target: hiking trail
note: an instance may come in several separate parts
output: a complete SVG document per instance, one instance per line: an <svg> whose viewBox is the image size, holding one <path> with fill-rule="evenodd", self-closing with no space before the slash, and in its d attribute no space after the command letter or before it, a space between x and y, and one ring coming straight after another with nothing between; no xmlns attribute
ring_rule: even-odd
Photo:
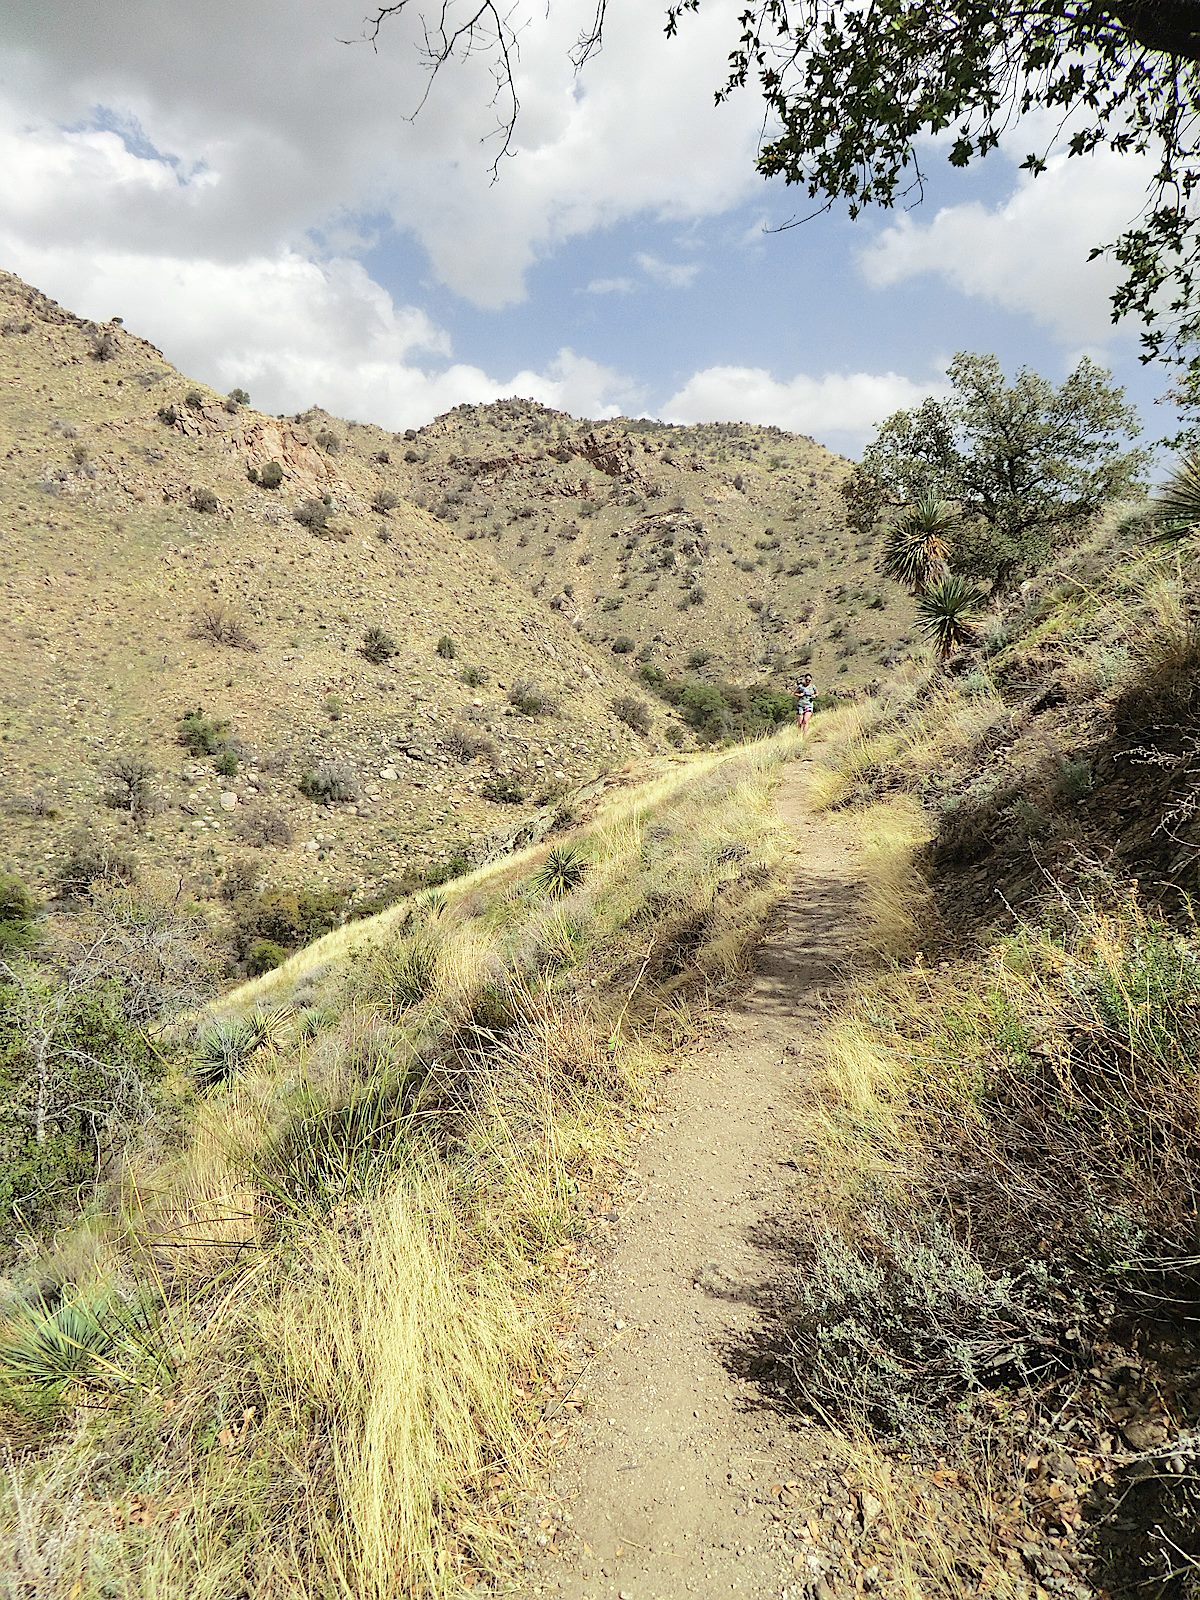
<svg viewBox="0 0 1200 1600"><path fill-rule="evenodd" d="M808 1051L823 1022L818 999L851 951L858 890L850 842L835 819L808 826L804 762L786 766L775 805L795 837L792 882L771 919L747 990L724 1011L718 1032L663 1088L657 1128L645 1138L615 1204L620 1210L615 1242L588 1293L574 1342L579 1415L553 1467L547 1500L552 1530L526 1560L526 1592L572 1600L680 1600L684 1596L805 1597L828 1592L789 1524L822 1506L785 1510L808 1493L796 1480L817 1442L764 1403L757 1384L734 1375L726 1358L759 1325L761 1287L777 1267L769 1239L789 1205Z"/></svg>

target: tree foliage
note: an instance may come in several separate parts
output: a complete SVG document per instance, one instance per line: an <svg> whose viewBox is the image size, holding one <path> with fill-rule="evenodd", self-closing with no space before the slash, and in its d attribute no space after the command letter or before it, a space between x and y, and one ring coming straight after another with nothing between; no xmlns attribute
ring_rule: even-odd
<svg viewBox="0 0 1200 1600"><path fill-rule="evenodd" d="M760 150L758 168L805 190L821 211L844 203L852 216L871 204L886 207L919 199L923 187L922 150L944 148L951 166L964 167L995 150L1002 136L1030 112L1049 112L1052 134L1024 157L1023 168L1038 176L1056 156L1081 157L1100 149L1150 158L1147 204L1115 241L1098 240L1092 254L1111 253L1126 274L1113 299L1114 317L1130 313L1142 320L1147 355L1191 360L1200 330L1200 248L1192 199L1198 179L1196 129L1200 100L1200 7L1192 0L1028 0L873 0L867 5L834 0L757 0L732 23L726 81L716 86L718 100L750 85L761 94L774 135ZM492 0L449 0L424 10L420 0L394 0L369 14L364 37L376 44L384 24L408 13L432 80L449 63L483 55L492 61L500 143L493 170L512 149L520 105L517 84L518 42L531 11ZM577 69L599 50L607 23L607 0L593 0L571 57ZM663 15L668 36L710 0L669 0Z"/></svg>
<svg viewBox="0 0 1200 1600"><path fill-rule="evenodd" d="M1053 530L1092 514L1136 485L1146 453L1126 446L1139 430L1135 414L1107 373L1085 357L1060 387L1024 368L1010 386L994 356L959 353L948 366L949 394L894 414L882 426L843 489L851 525L864 534L886 515L894 518L930 499L952 504L961 520L949 543L948 564L955 571L1003 586L1044 558Z"/></svg>

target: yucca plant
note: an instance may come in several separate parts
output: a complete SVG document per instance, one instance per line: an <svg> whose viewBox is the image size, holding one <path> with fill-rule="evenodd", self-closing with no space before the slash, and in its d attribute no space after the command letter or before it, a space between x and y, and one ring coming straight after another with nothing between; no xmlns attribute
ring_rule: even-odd
<svg viewBox="0 0 1200 1600"><path fill-rule="evenodd" d="M885 574L916 592L945 577L950 551L951 537L960 520L954 508L930 494L896 514L885 533L880 568Z"/></svg>
<svg viewBox="0 0 1200 1600"><path fill-rule="evenodd" d="M246 1065L256 1051L271 1040L289 1014L286 1006L273 1011L257 1010L245 1018L221 1018L204 1030L197 1040L195 1050L197 1076L206 1087L223 1082Z"/></svg>
<svg viewBox="0 0 1200 1600"><path fill-rule="evenodd" d="M1200 525L1200 452L1194 452L1182 460L1165 486L1155 498L1155 538L1161 542L1178 542L1190 536Z"/></svg>
<svg viewBox="0 0 1200 1600"><path fill-rule="evenodd" d="M577 844L562 844L551 849L543 862L533 874L533 881L538 890L554 899L564 898L578 887L586 875L588 864L583 849Z"/></svg>
<svg viewBox="0 0 1200 1600"><path fill-rule="evenodd" d="M76 1378L85 1378L107 1368L114 1345L114 1335L107 1318L107 1300L72 1297L52 1307L40 1295L16 1299L5 1312L0 1329L0 1374L19 1384L54 1391Z"/></svg>
<svg viewBox="0 0 1200 1600"><path fill-rule="evenodd" d="M917 598L918 624L930 639L940 661L945 662L961 647L973 641L980 612L985 598L982 592L961 575L951 574L928 585Z"/></svg>

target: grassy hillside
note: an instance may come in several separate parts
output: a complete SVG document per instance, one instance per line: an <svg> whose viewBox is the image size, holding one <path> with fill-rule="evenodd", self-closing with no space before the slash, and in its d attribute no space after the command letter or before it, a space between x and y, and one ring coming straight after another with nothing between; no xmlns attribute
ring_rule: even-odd
<svg viewBox="0 0 1200 1600"><path fill-rule="evenodd" d="M674 676L783 683L806 663L830 689L858 688L891 669L913 642L913 613L908 598L876 576L874 541L852 541L837 488L849 465L812 440L773 428L728 424L680 427L627 418L593 424L528 401L510 400L488 405L463 405L397 440L363 427L349 431L348 446L362 458L388 452L387 475L395 491L424 505L476 549L485 548L534 595L631 670L645 660ZM321 412L303 418L311 428L338 427Z"/></svg>
<svg viewBox="0 0 1200 1600"><path fill-rule="evenodd" d="M178 1029L169 1078L121 1153L85 1189L80 1219L39 1250L29 1241L0 1306L0 1408L15 1452L0 1490L0 1570L37 1599L228 1600L228 1596L370 1596L382 1600L458 1594L505 1558L514 1497L554 1399L552 1345L564 1279L588 1271L590 1213L607 1206L614 1161L712 999L740 975L774 895L783 840L770 805L778 764L796 749L791 735L729 753L678 759L648 784L609 801L591 825L552 849L531 850L342 931Z"/></svg>
<svg viewBox="0 0 1200 1600"><path fill-rule="evenodd" d="M411 869L486 850L488 835L510 827L515 807L544 801L656 747L673 717L661 707L615 716L612 702L630 698L630 685L611 652L594 652L564 616L533 601L483 546L458 539L433 517L385 487L396 476L345 442L347 431L282 422L194 385L123 327L86 325L14 278L0 276L0 509L6 530L0 561L5 600L0 848L38 885L50 884L82 835L211 890L239 859L242 878L314 883L371 891ZM191 751L180 745L180 718L198 709L204 717Z"/></svg>
<svg viewBox="0 0 1200 1600"><path fill-rule="evenodd" d="M1200 955L1193 910L1200 842L1196 830L1200 577L1196 538L1158 544L1152 507L1116 509L990 618L958 672L915 675L827 722L820 800L856 819L875 861L867 906L888 971L851 984L824 1040L793 1264L756 1357L799 1410L833 1427L831 1448L877 1515L830 1558L830 1584L870 1564L893 1572L897 1596L1190 1596L1200 1567L1200 1506L1194 1456L1200 1413L1200 1346L1196 1345L1197 1087L1200 1082Z"/></svg>

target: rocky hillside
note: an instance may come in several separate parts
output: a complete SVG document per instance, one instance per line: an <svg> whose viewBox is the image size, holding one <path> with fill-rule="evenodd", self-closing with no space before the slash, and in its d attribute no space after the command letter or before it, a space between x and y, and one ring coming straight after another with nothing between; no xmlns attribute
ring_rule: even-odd
<svg viewBox="0 0 1200 1600"><path fill-rule="evenodd" d="M747 683L782 680L807 662L830 688L855 688L871 682L906 654L914 636L910 601L876 574L873 542L855 542L847 532L838 486L849 464L808 438L739 423L678 428L637 419L591 424L519 399L484 406L462 405L397 441L373 428L346 428L318 411L299 419L312 430L340 430L355 457L370 460L385 452L387 483L453 527L465 542L483 546L532 593L607 652L652 661L663 671Z"/></svg>
<svg viewBox="0 0 1200 1600"><path fill-rule="evenodd" d="M675 719L656 703L647 735L613 712L632 687L618 657L594 650L563 612L535 603L485 544L460 538L407 498L383 447L355 448L362 431L282 422L193 384L120 324L88 325L11 276L0 276L0 414L4 691L0 850L34 885L48 886L82 845L172 869L201 891L232 871L364 889L463 852L476 855L526 809L656 747Z"/></svg>

